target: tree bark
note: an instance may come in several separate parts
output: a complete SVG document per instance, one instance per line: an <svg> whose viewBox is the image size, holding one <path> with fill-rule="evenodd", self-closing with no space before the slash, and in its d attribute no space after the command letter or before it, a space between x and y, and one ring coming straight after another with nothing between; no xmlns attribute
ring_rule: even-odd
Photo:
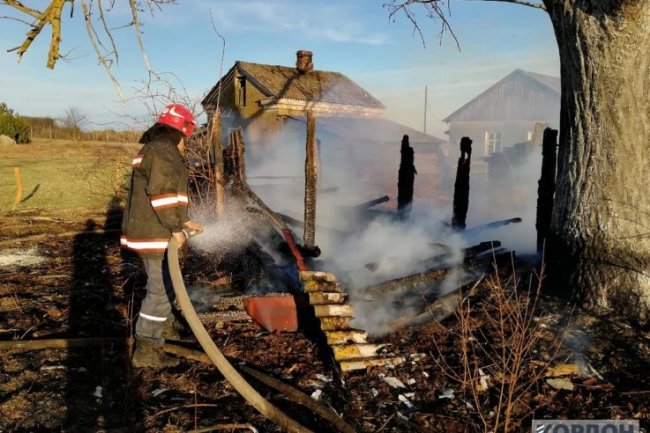
<svg viewBox="0 0 650 433"><path fill-rule="evenodd" d="M562 82L562 102L556 198L549 239L549 268L554 285L571 293L586 306L623 315L643 325L650 322L650 195L644 185L650 170L650 159L647 155L650 133L650 3L644 0L543 0L553 24L559 48Z"/></svg>

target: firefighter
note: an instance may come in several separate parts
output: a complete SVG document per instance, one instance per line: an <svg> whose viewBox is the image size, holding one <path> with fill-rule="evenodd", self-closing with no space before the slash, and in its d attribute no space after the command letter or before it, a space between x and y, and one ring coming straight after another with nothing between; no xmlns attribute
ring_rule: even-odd
<svg viewBox="0 0 650 433"><path fill-rule="evenodd" d="M184 163L185 138L190 136L196 125L194 117L190 110L179 104L169 104L160 115L156 123L143 134L139 142L144 145L132 161L131 186L122 224L121 246L137 253L143 261L147 276L146 291L137 319L135 332L136 340L135 351L131 362L134 368L147 367L162 368L178 365L179 359L166 356L162 349L164 341L163 330L173 320L172 303L174 296L166 258L167 247L172 236L182 247L190 233L201 233L204 227L188 218L188 170Z"/></svg>

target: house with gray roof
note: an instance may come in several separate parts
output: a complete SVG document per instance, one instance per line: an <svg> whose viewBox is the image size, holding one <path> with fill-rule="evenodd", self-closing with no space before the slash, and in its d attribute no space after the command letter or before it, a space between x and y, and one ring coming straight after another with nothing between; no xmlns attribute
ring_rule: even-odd
<svg viewBox="0 0 650 433"><path fill-rule="evenodd" d="M561 87L559 78L517 69L462 106L443 120L450 125L447 133L449 137L449 156L453 157L458 154L458 146L462 137L467 136L473 140L472 160L477 166L484 165L485 158L516 144L531 141L535 130L535 125L539 123L557 129L559 124Z"/></svg>
<svg viewBox="0 0 650 433"><path fill-rule="evenodd" d="M225 134L229 127L241 127L247 147L246 158L254 164L258 162L256 155L265 155L257 148L272 145L293 146L292 151L297 155L305 155L305 117L308 110L316 117L316 134L322 166L322 173L327 182L328 173L335 177L332 168L354 172L359 183L364 184L361 190L371 198L384 194L392 195L396 187L400 145L403 135L408 135L415 150L421 182L432 186L440 172L438 166L445 158L441 151L443 140L384 118L385 107L379 100L348 77L338 72L314 70L311 52L301 50L296 53L296 66L292 67L239 61L217 82L203 99L202 104L210 119L217 108L221 114L222 130Z"/></svg>

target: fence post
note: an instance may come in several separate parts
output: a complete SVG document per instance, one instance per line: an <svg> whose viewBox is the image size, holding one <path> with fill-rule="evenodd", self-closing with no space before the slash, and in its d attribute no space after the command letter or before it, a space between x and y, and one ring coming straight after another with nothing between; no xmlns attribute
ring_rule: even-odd
<svg viewBox="0 0 650 433"><path fill-rule="evenodd" d="M16 183L16 195L15 199L14 208L15 209L22 199L23 191L23 185L20 167L14 167L14 171Z"/></svg>

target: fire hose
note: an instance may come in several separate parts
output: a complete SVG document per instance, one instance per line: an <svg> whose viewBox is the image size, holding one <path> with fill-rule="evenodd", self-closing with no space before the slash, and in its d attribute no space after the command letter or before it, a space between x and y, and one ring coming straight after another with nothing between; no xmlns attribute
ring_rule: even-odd
<svg viewBox="0 0 650 433"><path fill-rule="evenodd" d="M186 289L184 283L178 260L178 242L173 238L169 241L168 254L168 261L170 274L175 294L182 312L196 338L207 355L221 373L242 397L264 416L275 423L287 432L294 433L314 433L286 415L271 403L260 395L240 374L225 357L217 347L200 320L192 304Z"/></svg>

